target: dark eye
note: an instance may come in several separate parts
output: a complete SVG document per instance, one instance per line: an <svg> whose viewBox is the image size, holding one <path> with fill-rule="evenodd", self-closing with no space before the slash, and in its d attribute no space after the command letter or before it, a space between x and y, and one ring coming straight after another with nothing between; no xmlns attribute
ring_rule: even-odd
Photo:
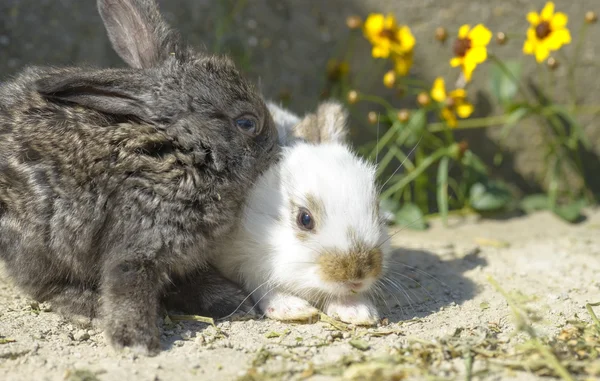
<svg viewBox="0 0 600 381"><path fill-rule="evenodd" d="M300 228L304 230L312 230L314 227L314 220L310 212L306 209L302 208L298 213L297 218L297 223Z"/></svg>
<svg viewBox="0 0 600 381"><path fill-rule="evenodd" d="M253 136L257 135L259 131L257 122L254 118L244 117L243 118L239 118L235 120L235 123L237 127L245 133Z"/></svg>

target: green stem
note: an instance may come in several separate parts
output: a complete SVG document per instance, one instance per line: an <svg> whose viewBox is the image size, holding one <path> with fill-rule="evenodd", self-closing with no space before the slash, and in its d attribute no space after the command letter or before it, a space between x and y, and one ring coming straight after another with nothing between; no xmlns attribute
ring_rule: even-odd
<svg viewBox="0 0 600 381"><path fill-rule="evenodd" d="M401 125L402 125L399 121L395 121L392 125L388 131L381 137L375 147L367 157L372 158L378 155L378 154L381 149L381 147L385 147L388 143L398 131Z"/></svg>
<svg viewBox="0 0 600 381"><path fill-rule="evenodd" d="M456 127L452 128L454 130L480 128L505 124L508 117L507 115L502 115L498 116L494 116L468 119L464 120L459 120ZM433 132L443 131L448 129L446 122L438 122L436 123L430 123L428 126L428 131Z"/></svg>
<svg viewBox="0 0 600 381"><path fill-rule="evenodd" d="M377 96L360 93L359 94L359 99L364 101L376 103L384 107L389 110L390 109L394 109L394 107L388 102L384 99L380 97Z"/></svg>
<svg viewBox="0 0 600 381"><path fill-rule="evenodd" d="M382 193L381 198L385 199L389 197L396 192L404 187L419 176L430 166L439 159L449 153L451 147L445 147L436 151L429 156L424 159L419 166L415 168L415 170L408 173L392 186Z"/></svg>
<svg viewBox="0 0 600 381"><path fill-rule="evenodd" d="M571 100L571 107L575 107L577 103L577 93L575 77L577 64L579 60L583 43L589 24L584 22L578 34L574 53L571 59L568 64L567 76L568 84Z"/></svg>
<svg viewBox="0 0 600 381"><path fill-rule="evenodd" d="M593 310L592 307L595 307L600 306L600 302L596 303L588 303L586 304L586 308L591 318L596 325L599 330L600 330L600 321Z"/></svg>

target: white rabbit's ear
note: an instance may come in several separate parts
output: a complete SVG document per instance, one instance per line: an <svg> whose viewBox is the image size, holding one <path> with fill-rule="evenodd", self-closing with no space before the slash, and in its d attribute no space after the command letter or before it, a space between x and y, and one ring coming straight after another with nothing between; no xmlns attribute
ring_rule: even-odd
<svg viewBox="0 0 600 381"><path fill-rule="evenodd" d="M293 129L292 133L295 137L303 139L313 143L336 142L345 142L348 134L348 114L346 109L339 103L332 101L328 101L320 104L315 114L307 114Z"/></svg>
<svg viewBox="0 0 600 381"><path fill-rule="evenodd" d="M293 138L292 131L297 124L301 122L301 119L296 115L270 101L266 103L268 108L272 116L276 126L278 132L279 140L278 138L279 144L283 146L288 145L292 142Z"/></svg>

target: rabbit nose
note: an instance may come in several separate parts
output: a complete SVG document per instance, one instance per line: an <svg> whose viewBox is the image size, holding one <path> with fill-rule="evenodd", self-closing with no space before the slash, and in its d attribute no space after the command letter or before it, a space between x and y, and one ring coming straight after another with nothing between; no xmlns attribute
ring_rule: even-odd
<svg viewBox="0 0 600 381"><path fill-rule="evenodd" d="M353 281L355 282L348 282L347 284L348 288L352 289L353 290L357 290L363 287L363 282L357 281Z"/></svg>

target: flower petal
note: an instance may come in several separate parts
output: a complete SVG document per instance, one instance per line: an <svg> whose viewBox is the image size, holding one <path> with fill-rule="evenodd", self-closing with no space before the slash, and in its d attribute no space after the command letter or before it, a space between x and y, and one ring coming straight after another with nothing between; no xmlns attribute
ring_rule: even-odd
<svg viewBox="0 0 600 381"><path fill-rule="evenodd" d="M492 32L488 29L482 24L478 24L469 32L468 36L472 42L473 46L484 46L488 45L492 37Z"/></svg>
<svg viewBox="0 0 600 381"><path fill-rule="evenodd" d="M523 48L522 50L524 54L530 55L534 53L534 49L535 45L531 40L528 40L524 42Z"/></svg>
<svg viewBox="0 0 600 381"><path fill-rule="evenodd" d="M560 49L562 45L567 44L571 42L571 38L570 33L567 29L561 29L551 33L542 43L547 49L552 51Z"/></svg>
<svg viewBox="0 0 600 381"><path fill-rule="evenodd" d="M431 98L438 102L442 102L446 100L447 95L446 97L445 84L443 77L439 77L435 79L431 92Z"/></svg>
<svg viewBox="0 0 600 381"><path fill-rule="evenodd" d="M470 25L466 24L463 24L459 29L458 33L458 37L461 39L463 39L467 37L470 29Z"/></svg>
<svg viewBox="0 0 600 381"><path fill-rule="evenodd" d="M405 51L408 51L413 49L416 43L416 41L409 27L407 26L403 26L399 29L398 34L398 36L401 43Z"/></svg>
<svg viewBox="0 0 600 381"><path fill-rule="evenodd" d="M372 51L372 56L375 58L388 58L390 53L389 45L374 45Z"/></svg>
<svg viewBox="0 0 600 381"><path fill-rule="evenodd" d="M394 63L395 71L399 74L403 76L407 75L412 65L412 55L407 55L403 56L396 56L394 60Z"/></svg>
<svg viewBox="0 0 600 381"><path fill-rule="evenodd" d="M544 21L549 21L551 20L554 13L554 9L555 7L554 2L550 1L546 3L540 14L541 19Z"/></svg>
<svg viewBox="0 0 600 381"><path fill-rule="evenodd" d="M555 30L563 28L567 25L568 20L568 16L565 14L561 12L557 12L554 16L550 22L551 30Z"/></svg>
<svg viewBox="0 0 600 381"><path fill-rule="evenodd" d="M444 120L446 120L447 124L452 128L456 127L457 121L456 117L453 112L449 109L447 108L443 108L441 112L441 115Z"/></svg>
<svg viewBox="0 0 600 381"><path fill-rule="evenodd" d="M464 89L459 88L454 90L449 93L449 97L454 99L457 100L461 100L465 98L466 98L466 90Z"/></svg>
<svg viewBox="0 0 600 381"><path fill-rule="evenodd" d="M457 67L461 65L463 61L463 58L461 57L455 57L450 60L450 65L453 67Z"/></svg>
<svg viewBox="0 0 600 381"><path fill-rule="evenodd" d="M384 18L382 14L370 14L366 20L364 24L364 33L366 37L370 39L375 35L379 34L383 27Z"/></svg>
<svg viewBox="0 0 600 381"><path fill-rule="evenodd" d="M481 63L485 61L487 58L487 49L484 47L474 47L470 49L469 49L466 54L464 58L465 62L476 65Z"/></svg>
<svg viewBox="0 0 600 381"><path fill-rule="evenodd" d="M474 106L471 104L467 102L460 103L462 104L457 105L456 110L457 115L461 118L467 118L472 114L474 110Z"/></svg>
<svg viewBox="0 0 600 381"><path fill-rule="evenodd" d="M539 15L535 12L529 12L527 15L527 19L530 24L534 26L536 26L539 24L540 20L540 19Z"/></svg>
<svg viewBox="0 0 600 381"><path fill-rule="evenodd" d="M466 59L462 66L462 70L465 77L466 82L470 82L471 78L472 78L472 74L477 65L471 61L466 61Z"/></svg>
<svg viewBox="0 0 600 381"><path fill-rule="evenodd" d="M387 16L386 16L383 24L384 28L389 29L395 29L396 27L396 21L394 15L390 13L388 13Z"/></svg>
<svg viewBox="0 0 600 381"><path fill-rule="evenodd" d="M536 61L539 63L543 62L549 55L549 51L545 44L538 44L535 48L535 53Z"/></svg>

